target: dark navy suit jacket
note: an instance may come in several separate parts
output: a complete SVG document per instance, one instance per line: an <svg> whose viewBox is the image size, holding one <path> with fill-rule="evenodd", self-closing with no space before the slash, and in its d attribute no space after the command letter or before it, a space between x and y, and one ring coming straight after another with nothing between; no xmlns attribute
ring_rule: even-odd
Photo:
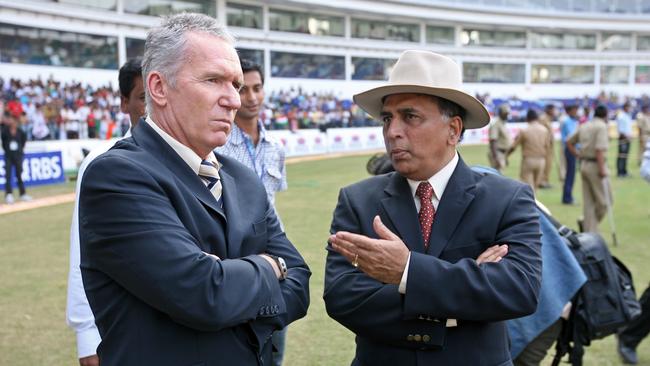
<svg viewBox="0 0 650 366"><path fill-rule="evenodd" d="M532 191L528 186L499 176L474 172L460 159L440 200L433 225L428 250L425 250L414 201L407 180L396 172L371 178L341 189L330 232L348 231L378 238L372 227L373 216L379 215L386 226L403 240L411 252L406 294L401 296L397 286L380 283L355 268L342 256L328 247L324 298L329 315L356 334L356 354L352 365L511 365L511 361L505 320L531 314L536 308L541 276L540 229ZM509 252L500 263L476 264L475 260L485 249L497 243L509 245ZM445 328L446 318L458 319L458 327Z"/></svg>
<svg viewBox="0 0 650 366"><path fill-rule="evenodd" d="M195 173L161 137L142 120L132 131L132 137L121 141L89 165L83 178L80 197L80 222L81 268L84 286L102 338L98 351L102 366L123 365L246 365L269 364L271 355L271 333L304 316L309 303L308 284L309 268L281 229L274 210L268 202L264 188L255 173L234 160L218 155L223 189L223 209ZM289 279L278 281L268 263L256 254L267 253L283 257L289 268ZM204 252L221 257L219 262Z"/></svg>

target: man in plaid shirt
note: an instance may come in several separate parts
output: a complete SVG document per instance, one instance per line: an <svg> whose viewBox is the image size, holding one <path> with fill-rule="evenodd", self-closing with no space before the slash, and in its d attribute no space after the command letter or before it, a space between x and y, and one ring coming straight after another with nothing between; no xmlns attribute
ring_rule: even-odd
<svg viewBox="0 0 650 366"><path fill-rule="evenodd" d="M218 153L232 157L256 172L265 187L268 199L274 205L275 192L287 189L285 162L285 154L283 146L280 142L270 139L259 117L264 105L264 75L260 65L246 59L241 59L241 65L244 77L244 83L240 91L241 106L235 117L235 123L229 136L227 143L216 150ZM282 364L286 334L286 328L280 331L274 332L272 341L274 346L273 359L274 366L278 366Z"/></svg>

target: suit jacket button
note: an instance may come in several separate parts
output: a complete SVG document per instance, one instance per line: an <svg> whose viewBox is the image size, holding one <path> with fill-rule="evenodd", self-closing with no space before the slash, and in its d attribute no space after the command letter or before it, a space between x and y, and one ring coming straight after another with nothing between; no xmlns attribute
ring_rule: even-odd
<svg viewBox="0 0 650 366"><path fill-rule="evenodd" d="M430 342L431 338L429 335L424 335L422 338L422 340L426 343Z"/></svg>
<svg viewBox="0 0 650 366"><path fill-rule="evenodd" d="M421 335L417 334L415 335L413 336L415 337L413 337L416 342L420 342L422 339Z"/></svg>
<svg viewBox="0 0 650 366"><path fill-rule="evenodd" d="M414 337L413 335L409 334L407 337L407 341L413 341Z"/></svg>

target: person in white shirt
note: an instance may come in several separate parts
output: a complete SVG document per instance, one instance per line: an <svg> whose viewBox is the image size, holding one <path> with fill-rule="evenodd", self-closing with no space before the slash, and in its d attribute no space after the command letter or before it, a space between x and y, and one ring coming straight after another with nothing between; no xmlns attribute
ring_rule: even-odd
<svg viewBox="0 0 650 366"><path fill-rule="evenodd" d="M99 359L97 355L97 347L101 340L97 327L84 290L79 266L80 258L78 203L78 197L77 195L72 220L70 239L70 254L66 316L67 324L76 331L77 343L77 353L80 366L99 366ZM133 127L145 113L144 90L143 86L141 60L136 58L128 61L119 70L119 84L121 96L121 110L129 115ZM113 145L105 145L93 150L84 160L79 169L76 190L78 196L85 169L91 161L109 149Z"/></svg>

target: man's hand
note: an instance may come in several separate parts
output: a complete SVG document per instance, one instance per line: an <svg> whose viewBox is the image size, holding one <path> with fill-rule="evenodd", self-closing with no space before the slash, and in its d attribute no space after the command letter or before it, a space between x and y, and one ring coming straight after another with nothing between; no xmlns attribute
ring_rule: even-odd
<svg viewBox="0 0 650 366"><path fill-rule="evenodd" d="M264 253L259 255L272 265L272 267L277 279L279 279L282 277L282 273L275 260L268 255L269 254Z"/></svg>
<svg viewBox="0 0 650 366"><path fill-rule="evenodd" d="M495 245L489 248L479 255L479 256L476 260L477 264L488 263L496 263L500 262L503 257L508 253L508 247L505 243L504 245Z"/></svg>
<svg viewBox="0 0 650 366"><path fill-rule="evenodd" d="M92 355L90 356L84 357L79 359L79 362L80 366L99 366L100 364L99 359L97 355Z"/></svg>
<svg viewBox="0 0 650 366"><path fill-rule="evenodd" d="M399 284L409 255L409 249L400 238L389 230L381 221L380 216L375 216L373 223L373 227L380 239L373 239L366 236L342 231L336 233L330 236L330 242L333 248L347 259L354 265L373 278L384 283L393 284Z"/></svg>

